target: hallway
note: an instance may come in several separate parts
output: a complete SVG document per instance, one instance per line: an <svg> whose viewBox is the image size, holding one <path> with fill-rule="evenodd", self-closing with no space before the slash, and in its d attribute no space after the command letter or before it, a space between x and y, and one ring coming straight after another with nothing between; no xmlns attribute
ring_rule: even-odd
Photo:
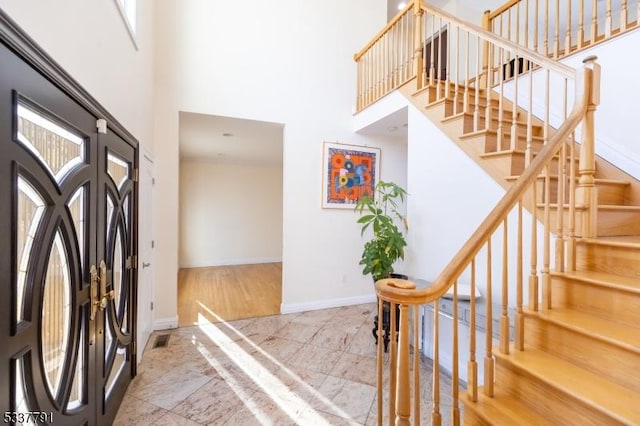
<svg viewBox="0 0 640 426"><path fill-rule="evenodd" d="M262 424L285 425L303 424L312 425L376 425L376 348L371 333L372 322L376 308L374 303L292 314L207 324L154 333L147 347L137 376L130 385L115 422L119 425L251 425ZM423 358L421 379L423 398L421 417L424 424L429 424L430 363ZM168 347L152 348L158 334L169 334ZM450 401L444 397L440 406L444 424L448 423ZM442 376L442 395L450 395L450 380Z"/></svg>
<svg viewBox="0 0 640 426"><path fill-rule="evenodd" d="M223 320L228 321L279 314L280 310L282 290L282 262L244 265L231 265L196 268L180 269L178 277L178 314L180 327L202 324L213 323Z"/></svg>

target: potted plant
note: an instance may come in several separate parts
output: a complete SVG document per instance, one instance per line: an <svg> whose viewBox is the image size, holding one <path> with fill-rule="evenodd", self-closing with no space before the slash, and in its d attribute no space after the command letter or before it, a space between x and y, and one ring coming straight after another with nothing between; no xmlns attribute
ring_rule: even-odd
<svg viewBox="0 0 640 426"><path fill-rule="evenodd" d="M392 182L379 181L374 188L375 196L365 196L359 199L356 205L355 210L360 216L357 222L361 225L361 235L364 235L366 230L372 228L373 237L365 243L361 259L359 264L363 266L363 275L371 274L374 281L390 277L394 270L393 266L398 259L404 259L404 249L407 245L404 233L398 225L405 231L408 229L406 217L398 211L398 204L404 201L407 193L403 188Z"/></svg>
<svg viewBox="0 0 640 426"><path fill-rule="evenodd" d="M404 233L408 228L406 217L398 211L398 204L404 201L407 192L397 184L390 182L379 181L374 188L374 196L365 196L358 200L355 210L360 216L357 222L361 225L361 235L364 235L367 229L371 228L373 233L372 238L365 242L361 259L359 264L363 266L363 275L371 274L374 281L391 277L408 279L405 275L394 274L394 265L398 259L404 259L404 249L407 245ZM384 302L383 308L384 349L386 353L388 348L390 329L389 303ZM378 341L378 315L374 320L373 335L377 345ZM399 324L399 310L396 305L396 331Z"/></svg>

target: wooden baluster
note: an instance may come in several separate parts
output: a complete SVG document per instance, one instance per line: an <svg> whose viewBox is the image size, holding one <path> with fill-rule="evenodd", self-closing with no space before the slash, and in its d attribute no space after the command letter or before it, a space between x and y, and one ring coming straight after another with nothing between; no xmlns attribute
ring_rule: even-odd
<svg viewBox="0 0 640 426"><path fill-rule="evenodd" d="M465 31L466 35L465 48L465 57L466 55L465 64L465 76L464 83L463 106L463 110L464 114L469 114L469 97L470 67L470 33Z"/></svg>
<svg viewBox="0 0 640 426"><path fill-rule="evenodd" d="M378 313L377 344L377 366L376 364L377 372L377 422L378 426L382 426L383 418L384 385L383 372L384 357L383 350L383 332L384 334L383 325L383 301L379 297L378 302Z"/></svg>
<svg viewBox="0 0 640 426"><path fill-rule="evenodd" d="M518 204L517 247L516 278L516 303L515 326L515 349L520 351L524 350L524 325L523 302L523 207L522 200L518 200Z"/></svg>
<svg viewBox="0 0 640 426"><path fill-rule="evenodd" d="M509 354L509 327L508 304L508 288L509 284L508 279L508 227L507 218L505 218L503 222L503 234L502 257L502 311L500 319L500 351L505 354Z"/></svg>
<svg viewBox="0 0 640 426"><path fill-rule="evenodd" d="M544 53L545 56L549 56L549 24L550 26L549 17L549 0L545 0L544 23L544 37L543 41Z"/></svg>
<svg viewBox="0 0 640 426"><path fill-rule="evenodd" d="M476 36L476 68L475 91L474 109L473 124L473 130L478 132L479 128L480 102L480 93L481 77L482 73L480 53L481 45L480 38Z"/></svg>
<svg viewBox="0 0 640 426"><path fill-rule="evenodd" d="M592 0L592 15L591 36L591 45L593 45L596 41L598 33L598 25L597 21L598 17L598 13L597 0Z"/></svg>
<svg viewBox="0 0 640 426"><path fill-rule="evenodd" d="M585 69L586 88L590 90L590 98L588 107L583 122L579 167L579 181L576 196L576 203L587 207L583 214L582 223L583 228L582 233L582 237L595 237L597 228L597 189L595 186L595 145L594 114L600 98L600 66L595 62L597 58L593 55L582 60L586 65L587 69Z"/></svg>
<svg viewBox="0 0 640 426"><path fill-rule="evenodd" d="M545 167L544 188L544 231L543 254L542 282L543 304L543 309L551 309L550 277L550 239L551 235L550 216L550 174L551 172L549 164ZM563 214L559 208L557 214Z"/></svg>
<svg viewBox="0 0 640 426"><path fill-rule="evenodd" d="M423 58L427 58L428 53L427 48L427 34L429 33L428 26L428 18L426 14L423 17L423 31L422 40L424 41L423 46ZM423 87L429 84L429 74L428 65L429 61L423 59Z"/></svg>
<svg viewBox="0 0 640 426"><path fill-rule="evenodd" d="M572 132L569 139L570 149L569 160L570 158L569 175L569 219L568 230L567 253L567 271L576 271L576 228L575 221L576 219L575 202L576 183L577 177L575 165L575 132Z"/></svg>
<svg viewBox="0 0 640 426"><path fill-rule="evenodd" d="M456 49L455 52L450 48L452 35L450 30L451 26L447 23L446 28L447 37L445 50L446 54L445 77L446 82L445 87L445 99L451 99L451 93L450 95L451 87L451 78L452 66L451 61L452 55L456 55L455 57L457 58L459 53L459 49Z"/></svg>
<svg viewBox="0 0 640 426"><path fill-rule="evenodd" d="M580 0L579 3L579 14L578 16L579 20L578 24L577 43L577 50L581 49L584 43L584 17L585 11L584 4L584 0Z"/></svg>
<svg viewBox="0 0 640 426"><path fill-rule="evenodd" d="M410 358L409 341L409 309L406 304L399 305L400 315L400 326L398 338L398 357L397 376L398 384L396 388L396 412L395 425L398 426L410 425L411 403L410 390L410 367L409 362ZM391 316L395 316L395 312L391 312Z"/></svg>
<svg viewBox="0 0 640 426"><path fill-rule="evenodd" d="M361 59L357 61L356 62L356 111L360 111L361 107Z"/></svg>
<svg viewBox="0 0 640 426"><path fill-rule="evenodd" d="M546 310L550 308L550 236L551 232L550 221L550 176L551 170L548 164L545 168L544 187L544 234L543 257L542 280L543 306ZM544 128L544 146L548 143L550 124L550 70L546 69L545 97ZM563 214L559 209L558 214Z"/></svg>
<svg viewBox="0 0 640 426"><path fill-rule="evenodd" d="M514 30L516 39L515 40L516 44L520 45L520 27L520 10L521 2L520 2L515 6L516 8L516 15L515 26Z"/></svg>
<svg viewBox="0 0 640 426"><path fill-rule="evenodd" d="M564 56L570 55L572 48L572 39L571 35L572 27L572 2L570 1L566 3L567 5L567 11L566 32L565 37Z"/></svg>
<svg viewBox="0 0 640 426"><path fill-rule="evenodd" d="M373 61L372 70L372 81L373 89L372 98L371 102L375 101L378 97L377 71L378 63L377 44L371 47Z"/></svg>
<svg viewBox="0 0 640 426"><path fill-rule="evenodd" d="M382 59L381 67L382 87L382 96L386 95L386 94L392 90L392 86L389 84L388 75L388 66L390 55L390 47L388 43L388 38L386 33L381 38L380 45L381 43Z"/></svg>
<svg viewBox="0 0 640 426"><path fill-rule="evenodd" d="M389 306L390 342L389 346L390 362L390 368L389 372L390 374L389 405L389 425L395 425L396 413L397 379L398 359L396 333L396 319L396 304L389 301Z"/></svg>
<svg viewBox="0 0 640 426"><path fill-rule="evenodd" d="M533 63L529 62L528 77L529 86L528 95L529 105L528 103L527 118L526 147L525 148L525 168L528 167L533 158L533 79Z"/></svg>
<svg viewBox="0 0 640 426"><path fill-rule="evenodd" d="M437 96L436 100L440 100L442 97L441 88L441 84L443 80L442 70L443 66L442 61L442 18L439 18L438 35L438 49L437 72L437 91L436 89Z"/></svg>
<svg viewBox="0 0 640 426"><path fill-rule="evenodd" d="M554 57L556 60L559 56L559 51L560 29L560 0L556 0L556 5L554 21Z"/></svg>
<svg viewBox="0 0 640 426"><path fill-rule="evenodd" d="M455 69L454 92L453 100L454 106L454 114L456 114L460 111L458 110L459 94L459 63L460 53L462 49L460 47L460 34L459 27L456 27L456 42L455 40L456 47L454 52L448 51L447 58L449 58L453 55L455 55L453 60L455 63ZM447 87L451 85L448 83Z"/></svg>
<svg viewBox="0 0 640 426"><path fill-rule="evenodd" d="M508 69L508 62L505 62L504 48L500 48L499 57L499 67L498 71L499 75L499 93L498 116L496 151L503 151L504 115L504 87L505 73ZM491 116L487 115L486 119L488 123L491 122ZM490 127L490 124L487 125Z"/></svg>
<svg viewBox="0 0 640 426"><path fill-rule="evenodd" d="M485 314L485 340L484 379L484 392L486 396L493 397L494 395L494 359L492 354L493 338L493 330L492 307L493 300L492 295L492 273L491 269L492 265L491 252L491 238L489 238L487 242L487 276L486 289L485 306L486 310Z"/></svg>
<svg viewBox="0 0 640 426"><path fill-rule="evenodd" d="M560 163L558 167L557 198L558 210L561 214L557 214L557 221L555 257L555 269L559 272L564 272L565 260L565 254L564 239L565 235L564 230L564 220L565 188L565 184L567 177L567 165L566 142L562 146L559 153L559 159ZM568 113L568 79L564 78L564 85L563 108L563 119L566 120Z"/></svg>
<svg viewBox="0 0 640 426"><path fill-rule="evenodd" d="M440 399L440 391L439 380L440 376L439 371L440 371L439 362L439 307L438 300L433 301L434 323L434 330L433 334L434 338L433 348L433 375L432 382L433 386L432 391L432 402L431 425L434 426L441 426Z"/></svg>
<svg viewBox="0 0 640 426"><path fill-rule="evenodd" d="M529 43L529 0L525 0L525 5L524 26L524 45L526 48L530 48Z"/></svg>
<svg viewBox="0 0 640 426"><path fill-rule="evenodd" d="M621 0L620 24L620 31L621 33L625 31L626 31L627 27L628 11L627 0Z"/></svg>
<svg viewBox="0 0 640 426"><path fill-rule="evenodd" d="M488 68L485 73L486 77L486 92L485 121L485 129L489 129L491 113L491 100L493 95L492 86L493 74L492 67L492 63L490 63ZM489 45L487 52L491 62L493 62L492 58L493 58L492 54L493 50L493 45Z"/></svg>
<svg viewBox="0 0 640 426"><path fill-rule="evenodd" d="M483 71L481 81L481 85L489 87L489 76L490 68L489 59L490 61L489 52L490 44L486 41L482 41L482 49L483 53L482 60L482 67ZM492 31L492 23L490 19L490 10L485 10L483 14L482 21L482 26L486 31Z"/></svg>
<svg viewBox="0 0 640 426"><path fill-rule="evenodd" d="M611 0L607 0L606 5L606 9L605 30L605 38L609 38L611 37L612 27L612 2Z"/></svg>
<svg viewBox="0 0 640 426"><path fill-rule="evenodd" d="M539 279L537 270L538 260L538 212L538 202L537 198L538 189L535 187L540 184L536 181L533 189L531 192L532 204L531 241L529 287L529 310L538 311L539 289Z"/></svg>
<svg viewBox="0 0 640 426"><path fill-rule="evenodd" d="M418 90L422 88L423 77L422 73L423 67L422 44L423 40L422 33L422 23L424 11L421 6L421 1L414 1L414 32L413 47L414 45L413 54L413 64L414 74L416 78Z"/></svg>
<svg viewBox="0 0 640 426"><path fill-rule="evenodd" d="M467 393L471 402L477 402L478 382L478 367L476 359L476 300L475 296L476 288L476 271L475 256L471 262L471 275L470 292L471 296L470 303L470 330L469 353L469 358L467 370Z"/></svg>
<svg viewBox="0 0 640 426"><path fill-rule="evenodd" d="M414 305L413 316L414 319L413 324L413 329L414 341L413 346L414 364L413 368L414 374L413 380L414 384L414 394L413 399L414 405L413 410L414 426L420 426L420 406L421 402L420 387L420 376L421 368L420 363L419 326L419 322L421 322L420 309L419 305Z"/></svg>
<svg viewBox="0 0 640 426"><path fill-rule="evenodd" d="M456 279L453 285L453 333L452 340L453 340L452 357L452 422L454 426L458 426L460 422L459 395L459 345L458 338L459 340L458 303L458 283Z"/></svg>
<svg viewBox="0 0 640 426"><path fill-rule="evenodd" d="M513 8L509 8L507 12L507 40L513 41L512 38L511 30L512 24L512 12Z"/></svg>
<svg viewBox="0 0 640 426"><path fill-rule="evenodd" d="M534 46L533 50L539 53L540 53L538 49L539 45L539 0L535 0L535 14L534 21L535 25L534 32Z"/></svg>
<svg viewBox="0 0 640 426"><path fill-rule="evenodd" d="M434 81L436 76L435 73L435 43L434 36L436 32L435 29L435 15L431 15L432 27L431 39L430 48L430 61L429 80L429 84L432 88L434 85Z"/></svg>
<svg viewBox="0 0 640 426"><path fill-rule="evenodd" d="M514 92L514 96L511 120L512 118L511 130L510 145L510 149L514 151L518 148L517 145L517 139L519 134L517 126L518 122L518 88L520 65L520 60L522 59L522 63L524 68L524 58L519 57L518 55L514 55L514 66L513 70L514 74L513 80Z"/></svg>

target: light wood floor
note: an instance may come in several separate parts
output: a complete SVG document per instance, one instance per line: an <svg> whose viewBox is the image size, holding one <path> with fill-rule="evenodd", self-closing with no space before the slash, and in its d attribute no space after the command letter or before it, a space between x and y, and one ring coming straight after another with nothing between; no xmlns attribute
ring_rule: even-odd
<svg viewBox="0 0 640 426"><path fill-rule="evenodd" d="M186 326L211 322L216 322L279 314L281 302L282 284L282 263L266 263L264 264L240 265L180 269L178 279L178 304L179 326Z"/></svg>

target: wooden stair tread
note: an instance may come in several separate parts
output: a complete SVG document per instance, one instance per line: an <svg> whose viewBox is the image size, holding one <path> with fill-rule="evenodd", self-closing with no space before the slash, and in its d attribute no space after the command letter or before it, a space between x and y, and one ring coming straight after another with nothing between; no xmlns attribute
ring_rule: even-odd
<svg viewBox="0 0 640 426"><path fill-rule="evenodd" d="M640 394L622 386L616 384L598 375L578 367L572 363L563 360L536 349L528 347L523 351L514 350L512 346L510 355L502 354L499 350L494 351L495 358L512 365L526 375L532 376L552 387L557 389L599 410L609 416L625 424L640 424Z"/></svg>
<svg viewBox="0 0 640 426"><path fill-rule="evenodd" d="M600 211L620 212L629 213L640 213L640 206L619 205L599 204L597 209ZM557 209L558 205L557 203L550 203L550 208ZM576 210L580 210L584 209L584 205L576 205ZM538 208L544 208L546 204L538 203ZM570 208L566 202L563 206L566 211ZM482 155L488 155L487 153Z"/></svg>
<svg viewBox="0 0 640 426"><path fill-rule="evenodd" d="M555 276L564 277L594 284L601 286L613 288L619 290L623 290L640 295L640 284L636 278L603 272L591 271L580 271L562 272L552 271L550 275Z"/></svg>
<svg viewBox="0 0 640 426"><path fill-rule="evenodd" d="M582 238L577 242L583 242L589 244L595 244L611 246L617 247L636 248L640 249L640 236L606 236L608 237L588 238Z"/></svg>
<svg viewBox="0 0 640 426"><path fill-rule="evenodd" d="M477 137L488 136L497 136L498 134L497 129L489 128L466 133L459 136L461 140L469 139ZM505 137L510 137L511 135L510 129L510 125L506 126L502 134ZM532 136L532 140L540 142L544 142L544 136ZM526 139L527 136L519 133L518 132L517 137L521 139Z"/></svg>
<svg viewBox="0 0 640 426"><path fill-rule="evenodd" d="M461 399L465 405L465 409L473 411L478 415L495 426L503 426L522 425L526 424L540 426L553 426L554 424L539 414L514 396L508 393L496 388L494 392L494 397L489 397L484 395L482 386L478 390L478 398L477 402L472 402L466 393L461 395Z"/></svg>
<svg viewBox="0 0 640 426"><path fill-rule="evenodd" d="M568 329L590 336L636 353L640 356L640 328L612 321L583 312L566 308L553 308L549 310L532 311L524 310L529 315L536 315L542 319L556 324Z"/></svg>

